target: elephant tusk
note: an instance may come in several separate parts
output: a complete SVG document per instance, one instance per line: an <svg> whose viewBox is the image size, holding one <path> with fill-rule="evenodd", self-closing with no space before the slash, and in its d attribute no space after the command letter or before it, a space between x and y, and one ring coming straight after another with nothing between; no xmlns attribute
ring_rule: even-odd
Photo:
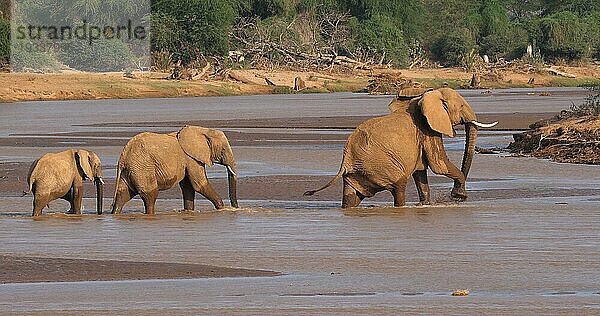
<svg viewBox="0 0 600 316"><path fill-rule="evenodd" d="M497 121L492 123L487 124L478 122L474 120L475 121L471 121L470 123L476 126L484 128L490 128L495 126L499 123Z"/></svg>
<svg viewBox="0 0 600 316"><path fill-rule="evenodd" d="M98 178L98 180L103 186L105 184L104 180L102 178Z"/></svg>
<svg viewBox="0 0 600 316"><path fill-rule="evenodd" d="M232 169L230 166L226 166L228 171L235 177L237 177L237 175Z"/></svg>

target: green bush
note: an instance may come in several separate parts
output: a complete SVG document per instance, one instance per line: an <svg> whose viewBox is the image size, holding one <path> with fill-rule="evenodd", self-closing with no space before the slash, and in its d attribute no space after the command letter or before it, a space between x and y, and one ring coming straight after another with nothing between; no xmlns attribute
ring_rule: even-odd
<svg viewBox="0 0 600 316"><path fill-rule="evenodd" d="M445 36L442 36L435 41L431 48L431 51L434 58L436 60L447 66L460 66L464 57L472 50L477 48L475 41L469 31L465 29L458 29Z"/></svg>
<svg viewBox="0 0 600 316"><path fill-rule="evenodd" d="M285 12L285 4L284 0L254 0L252 6L253 13L264 19L269 17L281 15Z"/></svg>
<svg viewBox="0 0 600 316"><path fill-rule="evenodd" d="M596 59L600 59L600 11L594 11L589 14L583 21L586 30L586 34L587 40L592 49L592 57Z"/></svg>
<svg viewBox="0 0 600 316"><path fill-rule="evenodd" d="M28 50L26 45L16 45L11 52L12 56L11 67L14 71L20 71L25 69L23 68L29 68L37 70L45 71L49 70L54 71L58 70L60 67L53 53L45 51Z"/></svg>
<svg viewBox="0 0 600 316"><path fill-rule="evenodd" d="M510 23L507 12L498 0L483 0L479 12L481 19L481 27L479 31L478 42L481 54L485 54L493 58L521 57L514 53L519 50L523 51L529 41L526 33L522 32L514 25Z"/></svg>
<svg viewBox="0 0 600 316"><path fill-rule="evenodd" d="M219 0L188 0L184 1L174 0L154 1L152 10L156 13L160 11L162 18L154 18L153 23L153 28L172 31L162 31L161 36L165 41L154 41L152 49L156 51L169 50L174 54L174 60L188 64L202 55L215 56L224 56L228 51L230 46L229 39L229 33L237 14L231 2ZM173 38L168 38L170 33Z"/></svg>
<svg viewBox="0 0 600 316"><path fill-rule="evenodd" d="M9 38L10 30L10 22L0 17L0 65L3 63L7 63L10 57L10 36Z"/></svg>
<svg viewBox="0 0 600 316"><path fill-rule="evenodd" d="M350 20L350 28L354 37L354 44L357 49L362 49L365 53L366 57L376 59L380 58L385 52L385 62L391 61L396 66L403 66L407 64L409 59L410 51L406 42L401 28L396 24L394 20L386 15L374 15L369 19L361 22L354 18Z"/></svg>
<svg viewBox="0 0 600 316"><path fill-rule="evenodd" d="M505 31L507 32L496 32L480 39L479 44L481 54L486 54L492 58L498 58L513 59L522 57L529 42L526 31L517 27L511 27Z"/></svg>
<svg viewBox="0 0 600 316"><path fill-rule="evenodd" d="M151 29L151 44L154 52L174 52L180 49L178 45L180 41L180 30L177 21L174 16L161 12L153 12L150 17Z"/></svg>
<svg viewBox="0 0 600 316"><path fill-rule="evenodd" d="M600 115L600 86L596 85L596 86L587 87L590 93L586 98L586 100L583 104L577 105L573 103L570 110L573 115L578 117L592 115L596 115L596 116Z"/></svg>
<svg viewBox="0 0 600 316"><path fill-rule="evenodd" d="M425 16L426 10L423 1L405 0L337 0L340 10L349 12L361 21L365 21L383 15L390 17L403 31L403 38L410 39L418 39L422 34L427 22Z"/></svg>
<svg viewBox="0 0 600 316"><path fill-rule="evenodd" d="M544 18L540 22L541 39L540 44L541 50L543 55L551 59L577 60L591 56L591 47L585 38L586 26L581 22L579 17L573 13L568 11L563 11Z"/></svg>
<svg viewBox="0 0 600 316"><path fill-rule="evenodd" d="M60 60L67 65L78 70L87 71L121 71L126 68L133 67L133 63L134 57L129 48L121 40L99 40L90 45L84 41L73 41L63 46L60 55Z"/></svg>

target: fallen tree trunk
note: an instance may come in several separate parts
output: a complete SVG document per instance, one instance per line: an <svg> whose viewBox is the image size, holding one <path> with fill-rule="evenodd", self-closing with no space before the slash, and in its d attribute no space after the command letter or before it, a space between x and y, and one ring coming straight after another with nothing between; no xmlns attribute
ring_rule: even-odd
<svg viewBox="0 0 600 316"><path fill-rule="evenodd" d="M227 74L230 78L243 83L246 84L257 84L253 82L244 77L235 71L231 71Z"/></svg>
<svg viewBox="0 0 600 316"><path fill-rule="evenodd" d="M555 75L556 75L569 78L576 78L576 75L570 74L553 68L547 67L548 68L543 68L544 71L547 71Z"/></svg>

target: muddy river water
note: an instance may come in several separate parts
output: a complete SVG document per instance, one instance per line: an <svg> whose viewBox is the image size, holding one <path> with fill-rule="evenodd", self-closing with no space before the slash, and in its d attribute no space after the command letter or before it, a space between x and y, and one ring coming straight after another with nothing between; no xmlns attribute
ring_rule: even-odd
<svg viewBox="0 0 600 316"><path fill-rule="evenodd" d="M279 271L283 276L268 277L88 282L24 283L0 284L0 313L75 313L96 314L136 312L146 314L201 313L226 314L254 313L413 314L600 314L600 170L598 166L559 164L544 160L512 157L505 152L475 157L467 186L470 200L457 204L448 198L452 183L446 178L429 175L436 204L418 208L413 186L408 186L408 207L391 209L391 196L385 192L361 204L362 208L343 210L339 208L340 185L312 198L302 197L302 192L323 183L337 171L345 138L356 123L368 117L386 114L390 97L344 94L256 96L176 99L0 103L0 242L3 255L189 263ZM182 205L177 188L161 193L157 206L160 215L152 218L136 215L144 208L138 198L126 204L124 216L95 215L92 186L86 187L84 217L45 216L42 220L31 220L31 196L21 197L19 193L25 188L28 164L43 153L77 146L95 150L101 157L107 182L105 207L110 206L115 165L122 146L131 135L144 130L172 131L185 122L223 128L232 142L240 170L240 209L214 212L208 202L197 195L197 214L177 214ZM553 114L585 98L586 90L567 88L494 90L491 94L464 90L464 95L481 118L499 120L499 128L524 127L533 120ZM482 133L477 145L488 148L506 147L512 138L510 132L499 130ZM214 167L208 173L223 197L227 197L224 168ZM453 161L460 162L464 135L444 142ZM61 213L68 205L57 200L46 213ZM468 297L449 296L454 289L470 289Z"/></svg>

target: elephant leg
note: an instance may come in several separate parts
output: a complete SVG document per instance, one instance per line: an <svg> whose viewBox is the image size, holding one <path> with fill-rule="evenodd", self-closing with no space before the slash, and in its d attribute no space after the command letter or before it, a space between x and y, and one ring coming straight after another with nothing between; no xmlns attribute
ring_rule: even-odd
<svg viewBox="0 0 600 316"><path fill-rule="evenodd" d="M124 205L136 194L131 191L125 182L121 179L117 185L116 192L112 207L112 214L120 214Z"/></svg>
<svg viewBox="0 0 600 316"><path fill-rule="evenodd" d="M47 195L38 194L34 194L33 207L33 211L32 216L38 216L42 215L42 212L43 208L47 206L48 204L52 199Z"/></svg>
<svg viewBox="0 0 600 316"><path fill-rule="evenodd" d="M189 165L186 176L189 182L192 186L194 190L202 195L209 200L213 204L216 209L221 209L225 207L223 201L217 192L213 189L208 180L205 169L199 165L195 163Z"/></svg>
<svg viewBox="0 0 600 316"><path fill-rule="evenodd" d="M217 192L213 189L211 185L207 182L206 185L199 187L196 191L201 194L209 200L210 200L216 209L222 209L224 208L224 204L221 198Z"/></svg>
<svg viewBox="0 0 600 316"><path fill-rule="evenodd" d="M430 205L430 193L427 176L427 169L423 170L416 170L412 175L416 186L419 197L420 205Z"/></svg>
<svg viewBox="0 0 600 316"><path fill-rule="evenodd" d="M364 198L364 196L358 192L348 184L346 180L344 178L343 193L342 204L342 208L350 208L358 206L360 203Z"/></svg>
<svg viewBox="0 0 600 316"><path fill-rule="evenodd" d="M158 194L158 189L156 189L149 192L144 192L140 193L140 196L144 203L145 209L145 213L148 215L155 215L155 205Z"/></svg>
<svg viewBox="0 0 600 316"><path fill-rule="evenodd" d="M74 197L73 193L73 189L72 186L69 190L61 199L68 201L70 204L70 208L67 214L75 214Z"/></svg>
<svg viewBox="0 0 600 316"><path fill-rule="evenodd" d="M403 179L394 184L394 186L392 190L391 189L394 199L394 207L400 207L405 205L405 190L406 192L407 179Z"/></svg>
<svg viewBox="0 0 600 316"><path fill-rule="evenodd" d="M429 165L434 173L444 175L454 180L454 186L451 192L451 197L465 200L467 197L465 186L465 179L464 175L458 168L448 161L445 169L437 169L433 164Z"/></svg>
<svg viewBox="0 0 600 316"><path fill-rule="evenodd" d="M184 210L194 211L194 207L195 191L188 178L186 176L179 184L181 188L182 192L183 199L184 205Z"/></svg>
<svg viewBox="0 0 600 316"><path fill-rule="evenodd" d="M73 192L73 208L74 214L78 214L79 215L81 214L82 202L83 192L82 188L83 184L81 183L77 183L79 184L74 184L72 188Z"/></svg>
<svg viewBox="0 0 600 316"><path fill-rule="evenodd" d="M461 170L456 167L448 158L444 149L442 139L441 137L433 136L429 136L424 144L424 150L428 164L432 171L437 174L446 176L454 180L454 186L450 195L454 198L465 200L467 197L465 186L465 177Z"/></svg>

